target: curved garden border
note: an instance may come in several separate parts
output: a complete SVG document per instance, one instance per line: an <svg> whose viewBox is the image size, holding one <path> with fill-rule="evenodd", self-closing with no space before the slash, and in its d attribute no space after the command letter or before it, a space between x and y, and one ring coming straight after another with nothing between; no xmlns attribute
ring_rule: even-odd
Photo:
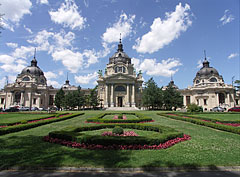
<svg viewBox="0 0 240 177"><path fill-rule="evenodd" d="M154 149L164 149L172 146L173 145L182 141L190 140L190 136L179 132L174 129L168 127L146 124L102 124L100 125L79 127L77 128L67 128L71 131L58 131L50 132L49 135L44 137L44 141L64 145L75 148L94 149L113 150L117 149L124 150L122 149L129 150ZM93 135L81 134L82 131L90 131L103 129L108 128L112 128L116 126L116 125L124 128L135 129L146 131L151 131L158 132L159 136L150 137L146 136L109 136Z"/></svg>

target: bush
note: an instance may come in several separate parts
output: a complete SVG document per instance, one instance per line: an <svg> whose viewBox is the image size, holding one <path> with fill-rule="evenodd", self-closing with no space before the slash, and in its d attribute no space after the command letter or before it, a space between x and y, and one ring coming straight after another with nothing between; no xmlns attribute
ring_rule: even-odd
<svg viewBox="0 0 240 177"><path fill-rule="evenodd" d="M27 124L28 121L27 120L23 120L19 123L23 124Z"/></svg>
<svg viewBox="0 0 240 177"><path fill-rule="evenodd" d="M112 133L121 135L122 133L123 135L124 131L122 127L118 126L117 126L113 128Z"/></svg>
<svg viewBox="0 0 240 177"><path fill-rule="evenodd" d="M190 112L203 112L203 108L202 107L197 105L193 103L191 105L190 103L187 107L187 111Z"/></svg>
<svg viewBox="0 0 240 177"><path fill-rule="evenodd" d="M119 114L118 117L118 119L123 119L123 115L121 114Z"/></svg>

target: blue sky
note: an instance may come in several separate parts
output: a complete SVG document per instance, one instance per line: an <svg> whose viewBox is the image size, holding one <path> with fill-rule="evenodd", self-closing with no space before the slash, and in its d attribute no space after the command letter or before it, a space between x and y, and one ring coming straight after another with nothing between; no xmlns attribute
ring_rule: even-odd
<svg viewBox="0 0 240 177"><path fill-rule="evenodd" d="M0 87L2 88L6 82L6 75L10 83L14 81L23 68L29 65L34 53L34 48L37 48L37 54L38 66L43 70L48 81L48 85L60 88L65 82L68 72L70 84L87 88L93 88L96 83L98 70L104 70L110 58L116 50L121 32L124 50L131 58L137 71L142 70L145 82L152 76L160 87L168 84L172 75L176 85L181 89L191 85L196 73L200 69L204 56L205 49L211 66L215 67L222 76L226 84L231 84L233 76L239 80L239 0L233 0L152 0L29 0L0 0L0 13L4 15L1 23L5 27L1 34L0 41Z"/></svg>

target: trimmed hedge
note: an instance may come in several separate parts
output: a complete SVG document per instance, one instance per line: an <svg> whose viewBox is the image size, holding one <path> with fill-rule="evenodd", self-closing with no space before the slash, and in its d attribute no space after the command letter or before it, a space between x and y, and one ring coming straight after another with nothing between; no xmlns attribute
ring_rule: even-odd
<svg viewBox="0 0 240 177"><path fill-rule="evenodd" d="M75 117L81 115L85 114L83 113L77 113L73 114L62 117L46 120L36 122L25 124L21 124L13 126L6 127L2 128L0 128L0 135L2 135L6 134L20 131L29 129L37 127L43 125L55 122L61 121Z"/></svg>
<svg viewBox="0 0 240 177"><path fill-rule="evenodd" d="M131 124L103 124L92 126L87 126L75 128L72 128L71 131L63 131L65 130L50 132L48 137L60 139L68 141L74 141L80 143L88 144L109 145L115 144L118 145L154 145L166 142L166 141L179 137L183 137L183 133L181 133L171 128L167 127L154 125L144 124L133 124L129 123ZM139 136L127 137L129 136L109 136L93 135L81 134L82 131L87 131L98 130L108 128L114 128L116 125L123 128L135 129L147 131L151 131L158 132L158 136L151 137Z"/></svg>
<svg viewBox="0 0 240 177"><path fill-rule="evenodd" d="M201 117L193 116L193 114L178 113L173 113L180 116L184 116L193 118L205 120L210 121L216 123L214 122L229 123L240 123L240 120L230 121L218 119L211 118ZM240 116L240 115L238 112L239 116ZM222 114L221 112L220 114Z"/></svg>
<svg viewBox="0 0 240 177"><path fill-rule="evenodd" d="M152 121L152 118L150 118L140 113L128 113L123 112L119 113L104 113L100 114L95 117L89 118L88 117L87 122L92 122L96 123L94 122L101 123L132 123L147 122ZM109 115L116 115L114 114L134 115L139 119L126 119L128 120L120 119L104 119L104 116Z"/></svg>
<svg viewBox="0 0 240 177"><path fill-rule="evenodd" d="M179 120L185 121L196 124L205 126L213 128L220 130L229 132L233 133L240 134L240 128L238 128L226 125L214 123L215 122L207 122L196 118L188 117L190 118L185 118L178 115L174 116L175 115L170 115L166 113L157 113L158 115L174 119Z"/></svg>

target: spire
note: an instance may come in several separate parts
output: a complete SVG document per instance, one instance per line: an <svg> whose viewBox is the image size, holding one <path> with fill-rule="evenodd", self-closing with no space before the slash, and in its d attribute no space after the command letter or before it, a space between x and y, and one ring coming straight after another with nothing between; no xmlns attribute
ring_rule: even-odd
<svg viewBox="0 0 240 177"><path fill-rule="evenodd" d="M68 71L67 73L67 79L65 83L67 85L71 85L69 84L68 75Z"/></svg>
<svg viewBox="0 0 240 177"><path fill-rule="evenodd" d="M120 38L118 46L118 52L121 51L122 53L123 49L122 41L121 36L121 32L120 34Z"/></svg>
<svg viewBox="0 0 240 177"><path fill-rule="evenodd" d="M35 47L34 56L34 57L32 61L31 62L31 66L37 67L35 66L37 66L36 53L36 49Z"/></svg>
<svg viewBox="0 0 240 177"><path fill-rule="evenodd" d="M208 68L209 67L209 63L206 56L206 50L204 50L204 58L205 56L203 63L203 67L207 67Z"/></svg>

